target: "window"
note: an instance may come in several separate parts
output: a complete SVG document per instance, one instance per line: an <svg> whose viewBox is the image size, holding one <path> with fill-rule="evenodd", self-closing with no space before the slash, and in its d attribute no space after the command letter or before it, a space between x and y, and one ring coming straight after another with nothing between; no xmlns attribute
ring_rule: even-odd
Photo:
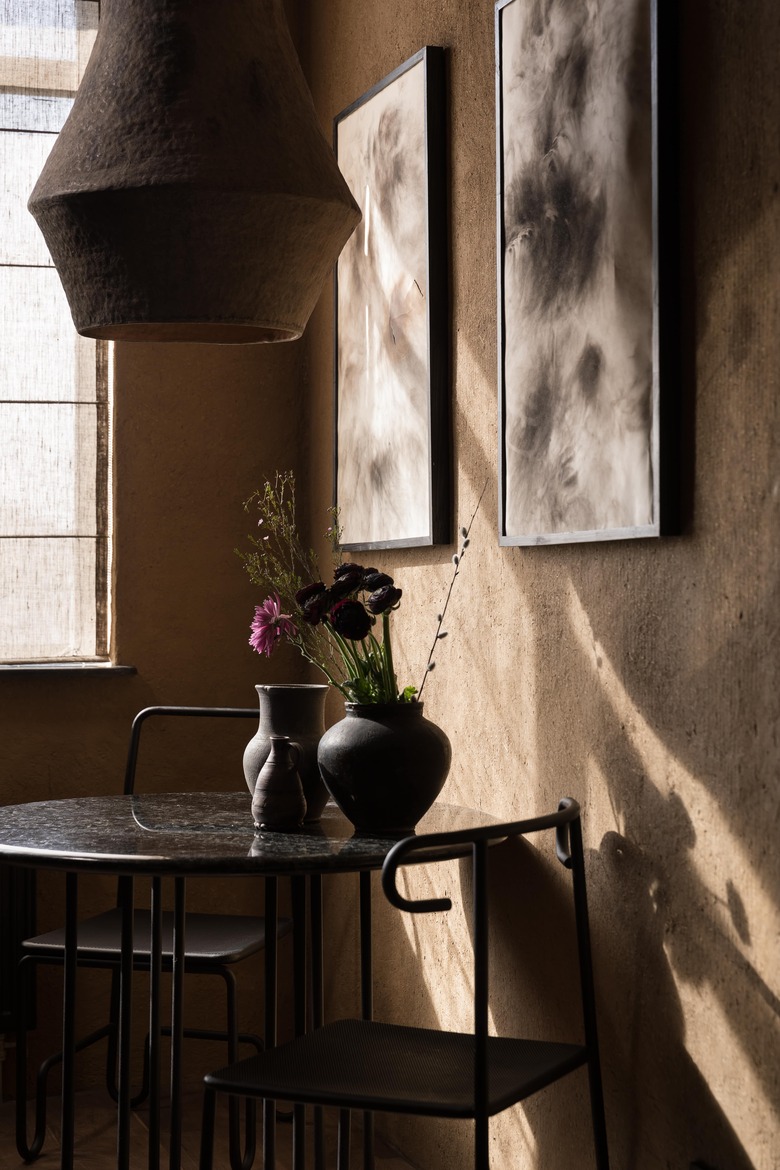
<svg viewBox="0 0 780 1170"><path fill-rule="evenodd" d="M109 345L78 337L56 270L26 203L53 142L68 113L97 31L98 0L0 0L0 661L7 663L106 660L109 651L110 477Z"/></svg>

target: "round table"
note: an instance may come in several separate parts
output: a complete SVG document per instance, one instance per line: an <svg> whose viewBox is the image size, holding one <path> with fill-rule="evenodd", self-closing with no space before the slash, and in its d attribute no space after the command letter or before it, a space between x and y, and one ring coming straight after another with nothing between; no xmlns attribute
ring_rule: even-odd
<svg viewBox="0 0 780 1170"><path fill-rule="evenodd" d="M379 869L396 839L358 834L337 807L327 804L320 822L293 832L256 832L253 827L249 792L213 792L142 794L55 800L0 807L0 859L9 864L66 871L66 933L63 1014L62 1168L73 1167L77 887L79 873L98 872L120 875L120 902L126 925L132 922L134 876L173 877L175 889L172 1003L171 1110L171 1170L180 1165L180 1109L183 1026L182 1003L184 960L185 877L208 874L257 874L265 877L266 946L265 951L265 1043L276 1041L276 960L277 878L292 878L296 983L295 1008L296 1028L306 1027L306 884L310 892L314 1027L322 1022L322 953L321 876L346 871L360 874L361 995L363 1015L371 1015L370 871ZM120 1053L118 1119L118 1170L129 1167L130 1086L129 1043L133 956L131 927L124 930L120 970ZM417 833L439 833L494 824L496 818L470 809L436 803L417 827ZM263 1138L265 1166L274 1165L274 1114L271 1102L266 1109ZM150 1117L150 1167L159 1164L159 1128ZM160 945L151 949L150 988L159 987ZM151 1035L152 1057L159 1074L159 1036ZM152 905L153 922L162 913L159 886ZM296 1114L296 1141L303 1141L303 1116ZM150 1004L150 1019L159 1021L159 1004ZM367 1166L370 1162L371 1127L366 1135ZM316 1165L320 1164L319 1142L315 1147ZM150 1101L151 1110L158 1110L159 1101Z"/></svg>

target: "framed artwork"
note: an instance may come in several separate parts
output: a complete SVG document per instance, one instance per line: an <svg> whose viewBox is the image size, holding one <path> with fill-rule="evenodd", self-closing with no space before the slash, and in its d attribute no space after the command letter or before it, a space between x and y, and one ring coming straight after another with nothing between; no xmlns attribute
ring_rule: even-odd
<svg viewBox="0 0 780 1170"><path fill-rule="evenodd" d="M509 546L658 536L661 532L659 379L657 78L655 0L596 0L588 5L559 0L530 4L525 0L499 0L496 6L497 114L497 224L500 422L500 543Z"/></svg>
<svg viewBox="0 0 780 1170"><path fill-rule="evenodd" d="M339 256L335 277L335 489L344 549L374 549L442 544L450 541L449 410L444 49L428 46L396 69L334 119L334 147L339 166L363 213L362 221Z"/></svg>

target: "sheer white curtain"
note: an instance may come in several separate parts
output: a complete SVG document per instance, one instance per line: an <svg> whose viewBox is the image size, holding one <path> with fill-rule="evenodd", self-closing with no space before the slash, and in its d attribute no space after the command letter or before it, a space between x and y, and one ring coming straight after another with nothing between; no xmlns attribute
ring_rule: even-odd
<svg viewBox="0 0 780 1170"><path fill-rule="evenodd" d="M62 289L42 237L26 207L26 201L68 111L94 41L98 15L98 0L0 0L0 662L104 658L108 652L108 575L110 551L108 355L106 347L77 336Z"/></svg>

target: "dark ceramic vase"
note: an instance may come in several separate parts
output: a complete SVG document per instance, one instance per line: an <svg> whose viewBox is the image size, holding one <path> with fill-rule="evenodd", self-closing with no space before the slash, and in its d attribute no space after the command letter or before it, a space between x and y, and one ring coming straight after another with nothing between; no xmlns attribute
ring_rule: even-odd
<svg viewBox="0 0 780 1170"><path fill-rule="evenodd" d="M324 730L324 704L329 687L325 684L262 684L256 686L259 705L259 729L246 746L243 759L244 774L249 791L253 796L260 771L271 751L270 735L286 735L298 750L297 767L307 805L306 823L319 821L329 795L322 781L317 764L317 747Z"/></svg>
<svg viewBox="0 0 780 1170"><path fill-rule="evenodd" d="M271 735L270 740L270 753L258 776L251 807L255 829L293 831L302 825L306 811L306 803L299 774L296 765L299 752L287 736Z"/></svg>
<svg viewBox="0 0 780 1170"><path fill-rule="evenodd" d="M447 776L451 760L451 747L445 732L423 716L423 703L365 704L346 703L346 717L328 730L319 742L318 759L322 778L338 806L359 832L387 836L401 836L410 832L439 795Z"/></svg>

